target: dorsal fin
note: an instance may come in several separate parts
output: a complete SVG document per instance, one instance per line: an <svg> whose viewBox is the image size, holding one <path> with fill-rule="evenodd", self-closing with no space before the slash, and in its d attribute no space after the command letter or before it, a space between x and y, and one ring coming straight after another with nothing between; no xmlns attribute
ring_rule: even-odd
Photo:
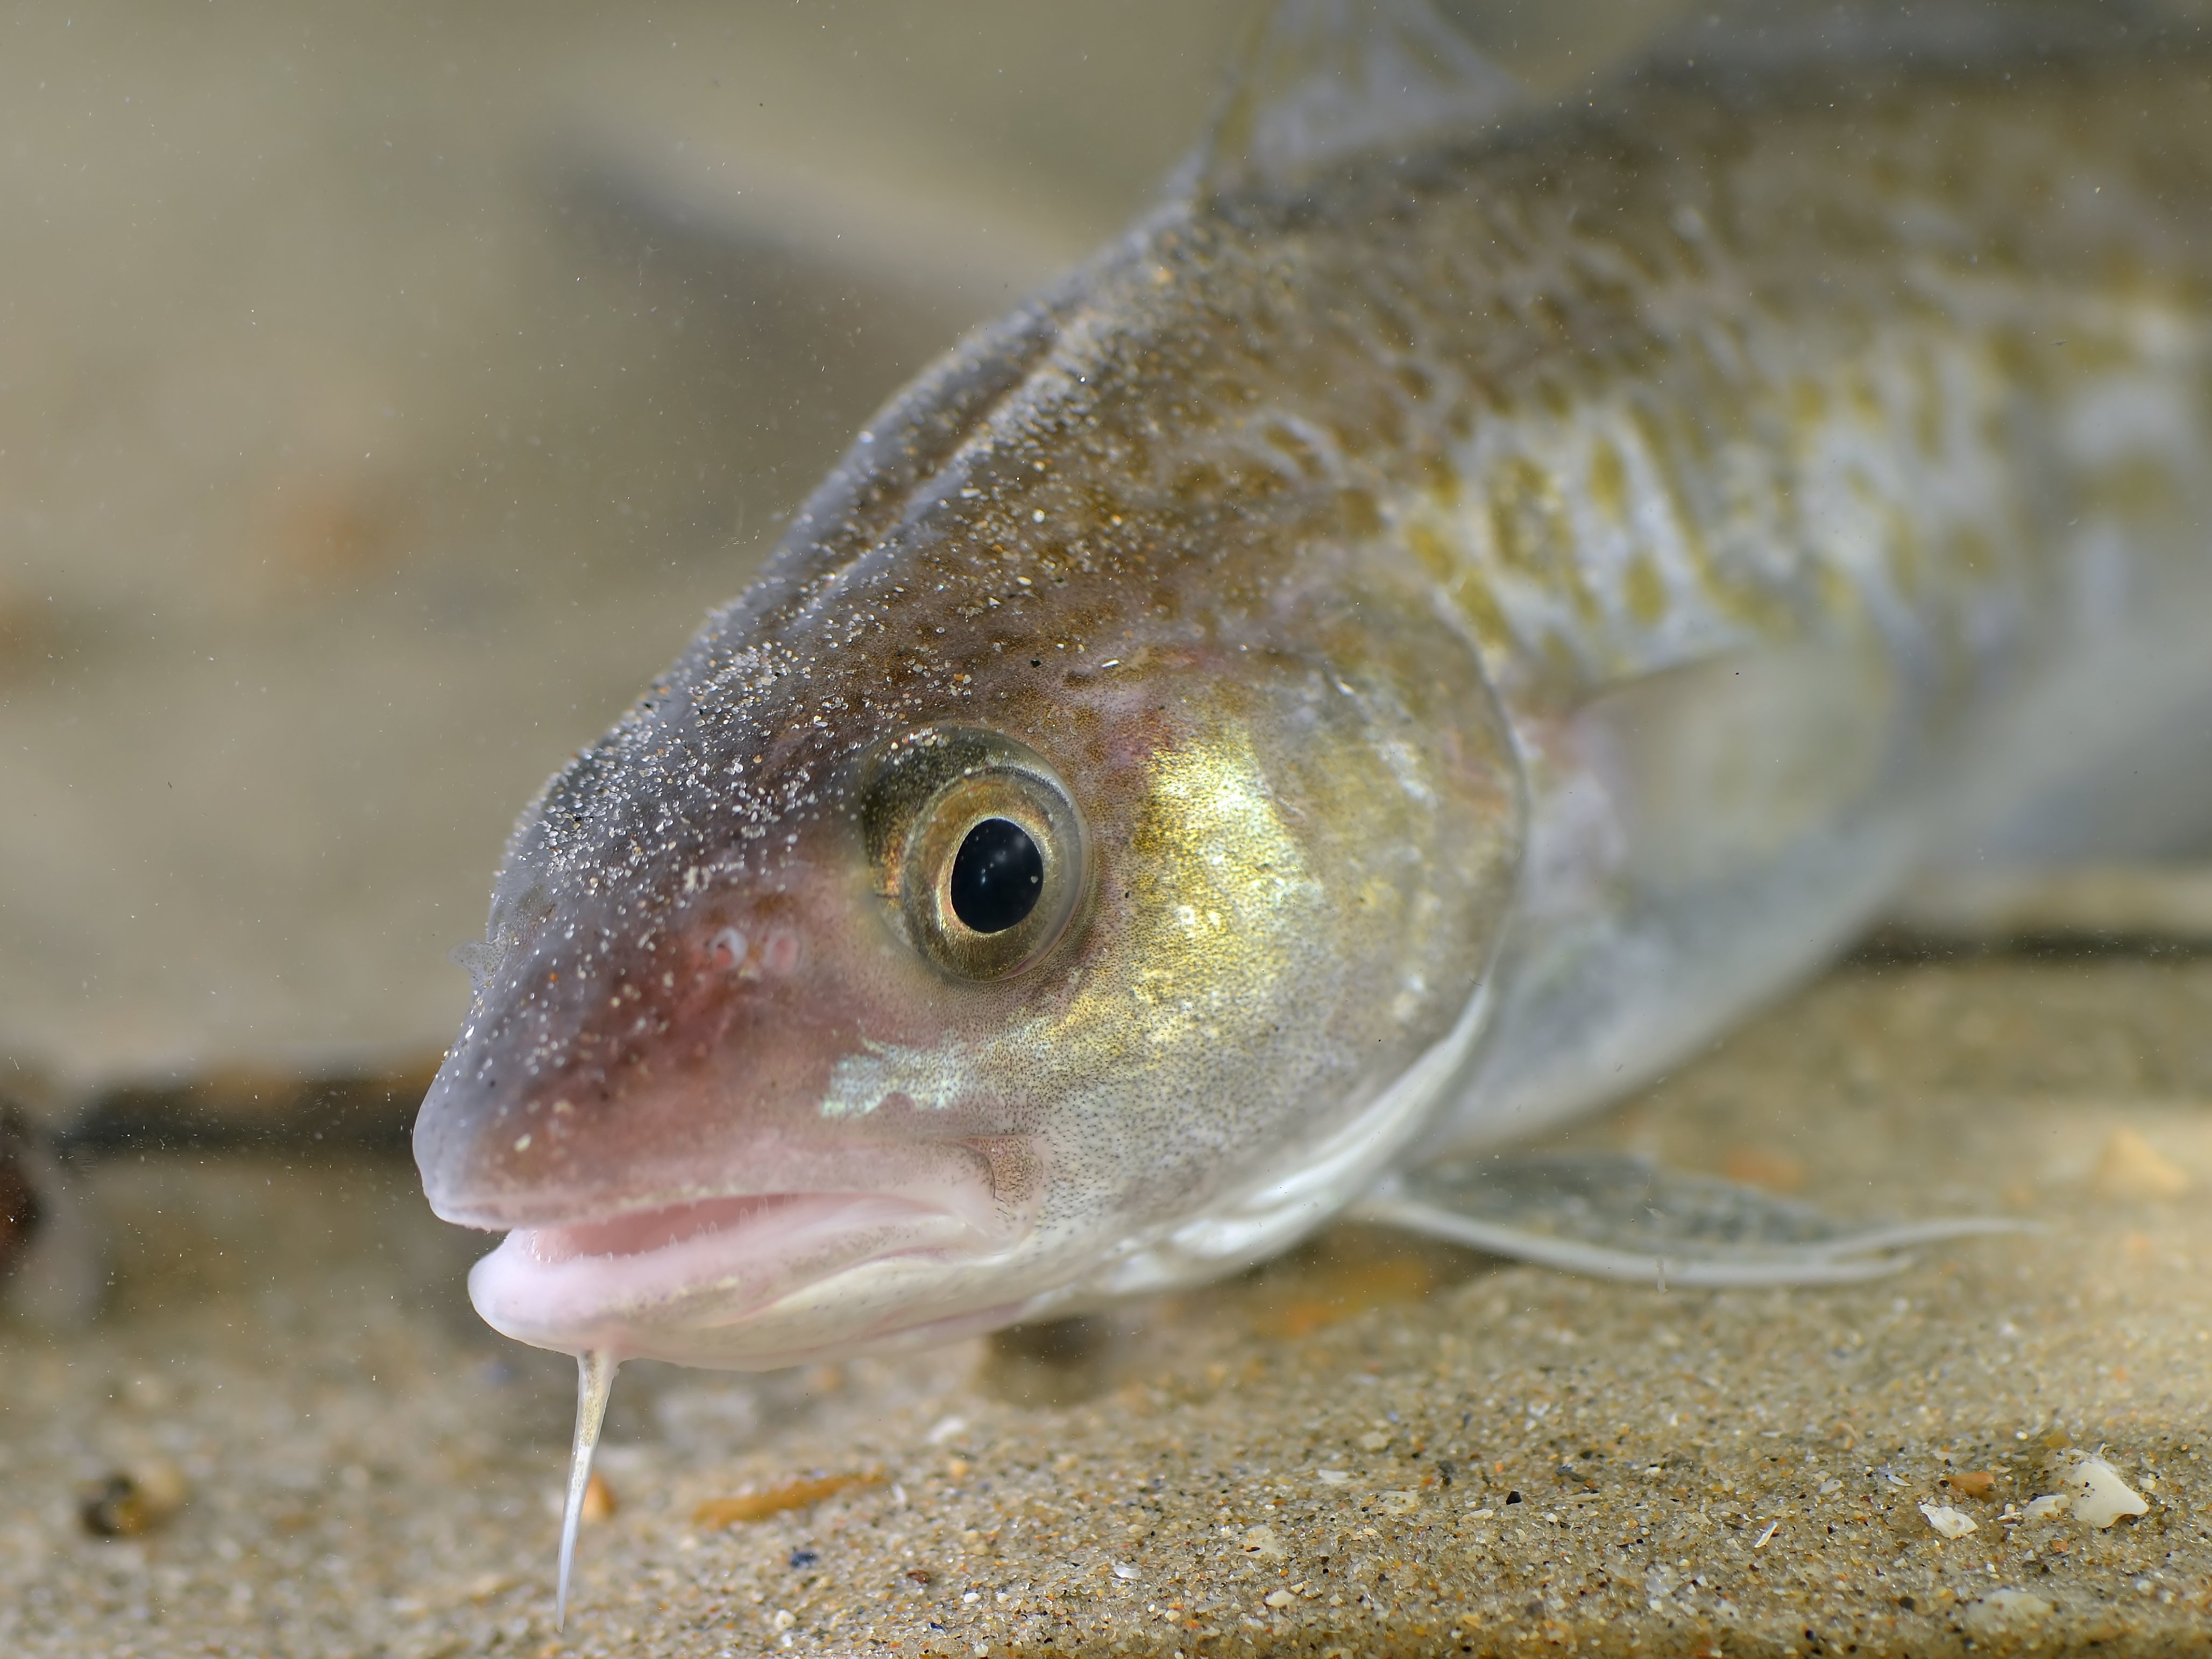
<svg viewBox="0 0 2212 1659"><path fill-rule="evenodd" d="M1492 123L1527 97L1521 82L1489 59L1434 0L1275 0L1255 27L1199 161L1196 185L1206 194L1294 184L1333 162Z"/></svg>

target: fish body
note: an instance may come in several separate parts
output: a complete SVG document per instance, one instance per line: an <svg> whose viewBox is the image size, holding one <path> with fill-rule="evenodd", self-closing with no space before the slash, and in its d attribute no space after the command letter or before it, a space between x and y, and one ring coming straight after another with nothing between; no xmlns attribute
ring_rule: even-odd
<svg viewBox="0 0 2212 1659"><path fill-rule="evenodd" d="M564 1351L749 1368L932 1340L1228 1272L1280 1249L1427 1152L1516 1135L1641 1082L1817 966L1927 870L1979 857L2067 856L2208 822L2185 767L2116 796L2099 767L2141 736L2201 732L2212 696L2203 520L2212 436L2212 79L2186 40L2133 25L2051 39L2027 25L1972 54L1812 34L1729 61L1663 52L1592 101L1508 110L1472 129L1285 167L1210 172L1057 289L962 346L872 422L765 568L611 733L556 777L519 827L496 890L475 1007L417 1121L416 1155L440 1214L510 1235L471 1279L477 1305L502 1331Z"/></svg>

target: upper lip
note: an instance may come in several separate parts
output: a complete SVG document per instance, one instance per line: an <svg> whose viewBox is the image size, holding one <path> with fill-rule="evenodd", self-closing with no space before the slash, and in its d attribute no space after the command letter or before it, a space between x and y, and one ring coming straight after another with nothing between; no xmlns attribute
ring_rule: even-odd
<svg viewBox="0 0 2212 1659"><path fill-rule="evenodd" d="M563 1158L553 1179L543 1179L523 1154L424 1165L425 1186L434 1211L447 1221L494 1231L526 1230L567 1238L579 1254L633 1253L621 1243L655 1229L704 1231L727 1224L747 1203L830 1194L872 1194L949 1213L984 1232L1004 1231L1003 1198L1019 1196L995 1191L994 1146L1025 1137L816 1137L769 1130L708 1153L649 1157L613 1170Z"/></svg>

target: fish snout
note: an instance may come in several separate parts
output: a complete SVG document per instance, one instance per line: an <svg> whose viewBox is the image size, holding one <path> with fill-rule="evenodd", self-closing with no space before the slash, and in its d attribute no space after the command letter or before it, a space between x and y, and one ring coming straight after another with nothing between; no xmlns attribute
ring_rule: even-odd
<svg viewBox="0 0 2212 1659"><path fill-rule="evenodd" d="M422 1104L414 1132L416 1158L434 1211L462 1224L502 1228L605 1209L608 1185L645 1170L653 1185L667 1185L669 1168L719 1169L735 1139L765 1125L802 1127L837 1056L854 1046L860 1016L852 994L822 969L836 953L810 938L805 919L786 904L752 910L725 906L681 926L647 927L629 936L603 921L549 925L495 968Z"/></svg>

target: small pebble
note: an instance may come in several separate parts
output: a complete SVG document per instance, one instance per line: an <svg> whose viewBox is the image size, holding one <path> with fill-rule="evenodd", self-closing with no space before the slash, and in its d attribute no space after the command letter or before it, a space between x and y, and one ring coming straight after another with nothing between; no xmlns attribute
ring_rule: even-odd
<svg viewBox="0 0 2212 1659"><path fill-rule="evenodd" d="M1955 1471L1944 1477L1940 1483L1972 1498L1986 1501L1994 1495L1995 1474L1989 1471Z"/></svg>
<svg viewBox="0 0 2212 1659"><path fill-rule="evenodd" d="M163 1523L182 1507L188 1493L183 1474L170 1464L155 1463L108 1474L86 1486L80 1493L79 1518L85 1530L95 1537L117 1538L142 1535Z"/></svg>
<svg viewBox="0 0 2212 1659"><path fill-rule="evenodd" d="M591 1522L603 1522L612 1518L618 1508L618 1501L611 1486L600 1473L594 1471L589 1477L579 1510L580 1519Z"/></svg>
<svg viewBox="0 0 2212 1659"><path fill-rule="evenodd" d="M1766 1148L1740 1147L1729 1152L1722 1161L1721 1173L1729 1180L1782 1194L1796 1194L1805 1186L1808 1168L1802 1158Z"/></svg>
<svg viewBox="0 0 2212 1659"><path fill-rule="evenodd" d="M879 1484L885 1478L879 1473L854 1473L790 1482L763 1492L706 1500L696 1507L691 1519L696 1526L720 1528L762 1519L792 1510L807 1507L853 1487Z"/></svg>
<svg viewBox="0 0 2212 1659"><path fill-rule="evenodd" d="M2130 1128L2119 1128L2110 1134L2101 1151L2092 1179L2093 1188L2100 1197L2122 1200L2166 1200L2179 1197L2188 1190L2191 1183L2186 1171L2156 1150L2140 1133Z"/></svg>

